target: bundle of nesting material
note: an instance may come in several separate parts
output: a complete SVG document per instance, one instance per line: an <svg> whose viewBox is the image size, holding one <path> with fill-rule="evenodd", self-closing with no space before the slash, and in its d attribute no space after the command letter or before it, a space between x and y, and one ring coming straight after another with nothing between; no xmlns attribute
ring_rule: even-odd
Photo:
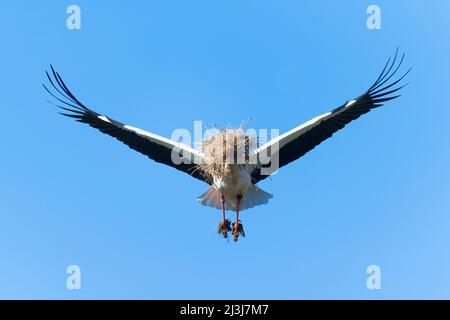
<svg viewBox="0 0 450 320"><path fill-rule="evenodd" d="M197 170L198 170L212 181L213 176L231 175L237 166L247 166L253 163L254 159L250 154L256 147L256 137L247 134L242 127L236 129L223 129L217 130L215 134L212 135L201 143L201 148L205 156L203 162L197 165Z"/></svg>

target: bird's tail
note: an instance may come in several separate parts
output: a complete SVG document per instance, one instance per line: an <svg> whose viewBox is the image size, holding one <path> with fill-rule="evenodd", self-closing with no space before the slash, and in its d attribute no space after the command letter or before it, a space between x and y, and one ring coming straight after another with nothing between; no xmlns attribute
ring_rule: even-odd
<svg viewBox="0 0 450 320"><path fill-rule="evenodd" d="M218 190L213 186L212 186L208 189L202 194L197 198L197 201L203 205L208 206L215 207L213 208L221 209L221 196Z"/></svg>
<svg viewBox="0 0 450 320"><path fill-rule="evenodd" d="M254 185L244 194L241 200L239 208L241 212L242 211L259 205L266 204L273 196ZM209 189L197 198L197 201L203 205L221 209L221 195L219 191L212 185ZM237 208L237 198L230 196L225 196L225 209L235 211Z"/></svg>

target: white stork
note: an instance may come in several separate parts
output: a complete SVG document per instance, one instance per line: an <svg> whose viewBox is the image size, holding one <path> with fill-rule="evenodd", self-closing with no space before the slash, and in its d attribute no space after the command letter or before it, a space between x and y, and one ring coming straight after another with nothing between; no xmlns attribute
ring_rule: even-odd
<svg viewBox="0 0 450 320"><path fill-rule="evenodd" d="M209 189L197 199L201 204L211 206L222 210L222 218L217 231L226 238L230 230L235 241L240 235L245 236L242 224L239 218L239 211L268 202L272 195L259 189L256 184L269 176L263 169L270 167L276 158L278 169L301 157L353 120L375 108L382 106L384 102L394 99L401 95L393 94L405 86L396 85L407 75L411 68L395 81L391 79L400 67L404 58L404 53L398 63L398 48L393 59L389 58L378 78L368 90L358 97L329 112L319 116L273 139L261 146L253 148L244 148L246 159L243 164L217 161L206 149L196 149L189 146L114 120L107 116L99 114L83 104L73 95L57 72L51 67L51 73L46 72L48 80L55 91L51 91L44 85L45 90L59 102L54 105L70 113L60 113L66 116L73 118L117 139L137 151L160 163L173 167L209 184ZM230 222L225 215L225 210L236 210L236 221L230 228ZM234 136L248 138L240 129L234 130ZM173 161L174 150L181 156L183 161ZM222 136L227 139L227 132L222 130L215 138ZM261 161L263 154L268 156L268 161ZM256 159L253 164L249 159ZM215 166L216 170L210 169Z"/></svg>

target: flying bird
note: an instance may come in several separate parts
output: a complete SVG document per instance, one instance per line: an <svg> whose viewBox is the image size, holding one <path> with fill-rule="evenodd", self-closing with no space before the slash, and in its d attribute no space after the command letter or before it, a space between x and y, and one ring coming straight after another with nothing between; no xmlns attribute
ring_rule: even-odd
<svg viewBox="0 0 450 320"><path fill-rule="evenodd" d="M230 231L235 242L240 235L245 236L242 222L239 218L239 212L261 204L266 204L272 195L260 189L256 184L265 179L276 170L301 157L355 119L388 101L399 97L398 91L405 86L398 83L409 73L411 67L400 77L393 79L402 64L405 54L398 60L398 48L393 59L389 58L377 79L364 93L329 112L316 117L281 135L260 146L256 137L247 134L242 126L235 129L220 129L202 142L200 147L195 148L115 120L110 117L96 112L81 102L74 96L60 76L51 65L51 71L46 73L50 86L43 85L45 89L56 101L52 102L64 111L60 113L79 122L85 123L118 140L155 161L170 166L210 185L206 192L197 198L198 202L222 210L222 218L218 227L218 233L226 239ZM236 211L236 221L231 224L225 213L226 210Z"/></svg>

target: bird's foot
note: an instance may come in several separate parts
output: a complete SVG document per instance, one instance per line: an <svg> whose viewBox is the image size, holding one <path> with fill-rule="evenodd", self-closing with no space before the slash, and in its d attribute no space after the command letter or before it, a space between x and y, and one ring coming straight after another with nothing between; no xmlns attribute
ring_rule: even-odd
<svg viewBox="0 0 450 320"><path fill-rule="evenodd" d="M230 220L226 219L220 222L218 226L218 233L222 235L225 238L229 237L228 236L228 232L231 231L230 222Z"/></svg>
<svg viewBox="0 0 450 320"><path fill-rule="evenodd" d="M232 227L231 232L233 236L233 240L236 241L238 240L239 235L241 235L244 237L245 237L245 233L243 227L243 225L240 220L236 220L238 221L234 222Z"/></svg>

